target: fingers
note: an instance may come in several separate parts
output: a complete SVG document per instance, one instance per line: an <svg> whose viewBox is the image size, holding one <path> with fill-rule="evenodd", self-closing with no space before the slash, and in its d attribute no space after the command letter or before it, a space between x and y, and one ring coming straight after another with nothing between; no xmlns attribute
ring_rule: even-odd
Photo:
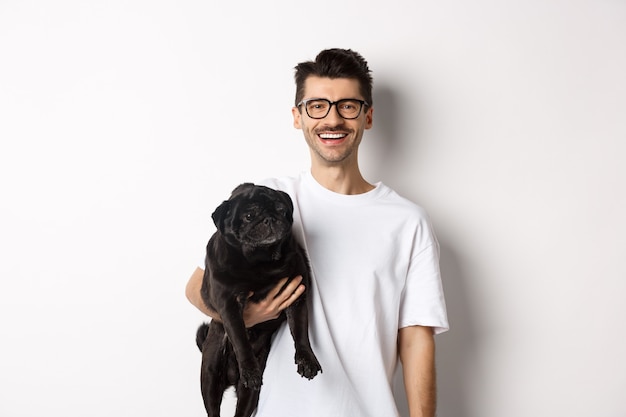
<svg viewBox="0 0 626 417"><path fill-rule="evenodd" d="M289 293L288 297L279 305L278 309L281 311L285 309L295 302L305 290L305 286L301 284L299 284L294 290L293 292Z"/></svg>
<svg viewBox="0 0 626 417"><path fill-rule="evenodd" d="M278 288L278 292L273 296L276 298L283 298L283 300L289 297L299 286L302 280L302 276L298 276L291 280L285 287L285 282L289 279L284 277L274 289Z"/></svg>
<svg viewBox="0 0 626 417"><path fill-rule="evenodd" d="M273 295L272 306L277 312L278 314L283 310L291 305L305 290L305 286L301 284L302 276L298 276L285 285L288 279L289 278L285 278L280 281L272 291ZM271 294L267 297L270 299Z"/></svg>
<svg viewBox="0 0 626 417"><path fill-rule="evenodd" d="M257 302L247 303L244 309L244 320L246 327L250 327L261 322L279 317L282 311L294 303L305 291L305 286L301 284L302 276L298 276L287 283L289 279L285 278L279 281L275 287L271 290L265 298ZM253 295L250 292L249 296Z"/></svg>
<svg viewBox="0 0 626 417"><path fill-rule="evenodd" d="M289 279L288 277L281 279L276 285L270 292L267 297L267 298L274 299L281 293L281 291Z"/></svg>

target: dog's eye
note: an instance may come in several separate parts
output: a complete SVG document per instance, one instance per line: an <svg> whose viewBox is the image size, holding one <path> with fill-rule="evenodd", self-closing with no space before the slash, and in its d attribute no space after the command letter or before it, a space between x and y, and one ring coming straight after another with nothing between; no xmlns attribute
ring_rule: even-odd
<svg viewBox="0 0 626 417"><path fill-rule="evenodd" d="M277 206L276 209L277 213L283 216L287 216L287 211L285 207L283 206Z"/></svg>
<svg viewBox="0 0 626 417"><path fill-rule="evenodd" d="M244 221L249 222L253 219L253 217L252 213L246 213L245 215L244 213L243 219Z"/></svg>

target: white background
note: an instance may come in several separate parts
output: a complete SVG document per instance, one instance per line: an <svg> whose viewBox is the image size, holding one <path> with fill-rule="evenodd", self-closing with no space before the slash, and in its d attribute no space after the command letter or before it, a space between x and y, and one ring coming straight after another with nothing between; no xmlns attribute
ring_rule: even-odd
<svg viewBox="0 0 626 417"><path fill-rule="evenodd" d="M200 355L193 341L202 316L184 298L185 282L201 258L211 230L210 214L236 184L276 175L292 175L308 168L308 152L300 133L292 127L293 66L329 46L359 50L370 63L375 79L375 127L366 133L361 160L368 181L382 180L429 211L441 242L444 279L452 331L438 337L439 417L626 417L626 340L624 329L626 285L626 2L621 0L439 1L272 1L258 2L168 1L0 0L0 416L203 416L199 386Z"/></svg>

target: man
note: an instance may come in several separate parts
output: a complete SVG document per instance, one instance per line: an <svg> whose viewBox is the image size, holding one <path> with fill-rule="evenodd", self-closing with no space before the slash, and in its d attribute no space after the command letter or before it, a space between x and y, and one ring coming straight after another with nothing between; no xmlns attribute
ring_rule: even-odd
<svg viewBox="0 0 626 417"><path fill-rule="evenodd" d="M309 381L299 376L293 363L294 347L286 325L279 330L273 342L265 371L256 417L362 417L392 417L398 415L392 391L392 380L398 356L403 366L404 381L411 417L434 417L436 399L434 359L434 334L448 330L448 325L439 270L439 249L428 218L421 208L401 197L382 183L372 184L363 179L358 162L358 150L364 131L371 128L373 120L372 80L367 63L358 53L350 50L331 49L322 51L314 61L296 65L296 100L292 110L295 127L302 130L310 150L311 170L298 177L268 180L263 184L288 192L294 201L294 232L308 252L313 272L311 287L307 289L310 302L310 331L313 348L323 368L323 373ZM244 315L249 326L276 316L302 293L303 289L297 279L280 292L280 284L267 299L257 304L248 303ZM187 296L193 304L219 321L217 314L204 306L199 294L203 271L198 267L187 285Z"/></svg>

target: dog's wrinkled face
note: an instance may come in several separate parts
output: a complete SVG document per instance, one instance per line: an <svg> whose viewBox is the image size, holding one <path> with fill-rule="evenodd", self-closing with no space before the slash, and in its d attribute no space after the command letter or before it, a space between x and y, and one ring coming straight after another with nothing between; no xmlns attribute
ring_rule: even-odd
<svg viewBox="0 0 626 417"><path fill-rule="evenodd" d="M271 246L281 241L290 233L293 221L293 204L288 194L266 187L247 183L239 186L234 190L229 200L223 202L215 211L212 216L217 227L228 243L234 246L244 246L250 248L261 248Z"/></svg>

